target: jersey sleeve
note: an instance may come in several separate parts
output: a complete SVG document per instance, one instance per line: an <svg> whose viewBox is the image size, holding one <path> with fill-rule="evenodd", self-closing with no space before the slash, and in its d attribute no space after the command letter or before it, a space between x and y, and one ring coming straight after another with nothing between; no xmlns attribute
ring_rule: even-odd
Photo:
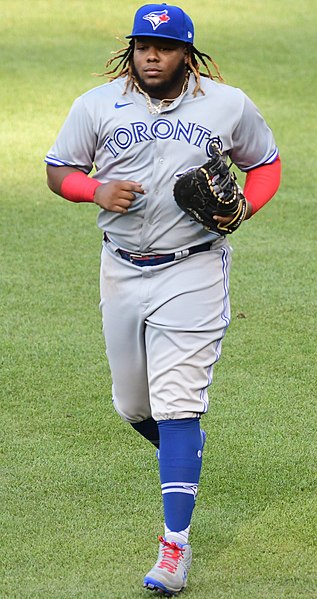
<svg viewBox="0 0 317 599"><path fill-rule="evenodd" d="M232 161L240 170L245 171L252 169L265 164L269 164L275 161L279 153L271 130L256 106L244 93L243 95L244 100L241 116L233 132L232 138L233 146L229 154Z"/></svg>
<svg viewBox="0 0 317 599"><path fill-rule="evenodd" d="M53 166L69 166L77 168L89 175L93 167L96 146L97 136L94 131L91 117L83 101L82 96L75 100L67 117L58 135L54 144L48 152L45 158L46 163Z"/></svg>

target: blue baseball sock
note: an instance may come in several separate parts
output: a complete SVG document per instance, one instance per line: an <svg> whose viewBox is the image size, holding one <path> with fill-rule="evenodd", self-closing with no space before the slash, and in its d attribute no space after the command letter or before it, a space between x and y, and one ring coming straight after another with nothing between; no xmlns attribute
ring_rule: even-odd
<svg viewBox="0 0 317 599"><path fill-rule="evenodd" d="M191 419L167 420L158 422L160 437L160 457L159 461L165 520L165 536L167 540L182 543L187 543L192 514L197 493L202 461L202 439L199 418Z"/></svg>

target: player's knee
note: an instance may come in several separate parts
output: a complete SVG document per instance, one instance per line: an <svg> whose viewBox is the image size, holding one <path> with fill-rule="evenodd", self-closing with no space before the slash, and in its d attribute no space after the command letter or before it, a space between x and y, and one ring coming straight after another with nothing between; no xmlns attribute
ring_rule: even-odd
<svg viewBox="0 0 317 599"><path fill-rule="evenodd" d="M116 411L123 420L131 424L135 424L148 419L151 417L151 411L150 407L144 406L140 407L139 405L134 405L130 404L123 405L113 398L113 404Z"/></svg>

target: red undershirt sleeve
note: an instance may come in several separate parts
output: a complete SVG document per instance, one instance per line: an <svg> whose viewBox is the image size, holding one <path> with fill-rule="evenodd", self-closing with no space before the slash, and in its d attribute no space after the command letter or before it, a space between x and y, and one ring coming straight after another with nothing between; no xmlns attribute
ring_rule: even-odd
<svg viewBox="0 0 317 599"><path fill-rule="evenodd" d="M281 177L281 161L279 156L273 163L264 165L251 170L247 173L243 193L252 206L252 215L265 205L275 194L279 188Z"/></svg>

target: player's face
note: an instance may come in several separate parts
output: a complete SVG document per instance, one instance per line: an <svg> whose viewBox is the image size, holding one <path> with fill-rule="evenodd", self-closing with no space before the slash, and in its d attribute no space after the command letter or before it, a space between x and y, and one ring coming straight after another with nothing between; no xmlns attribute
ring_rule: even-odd
<svg viewBox="0 0 317 599"><path fill-rule="evenodd" d="M160 99L176 98L180 93L183 85L186 72L186 65L188 61L188 53L185 44L164 38L136 38L135 43L133 57L133 67L134 73L143 90L152 97Z"/></svg>

